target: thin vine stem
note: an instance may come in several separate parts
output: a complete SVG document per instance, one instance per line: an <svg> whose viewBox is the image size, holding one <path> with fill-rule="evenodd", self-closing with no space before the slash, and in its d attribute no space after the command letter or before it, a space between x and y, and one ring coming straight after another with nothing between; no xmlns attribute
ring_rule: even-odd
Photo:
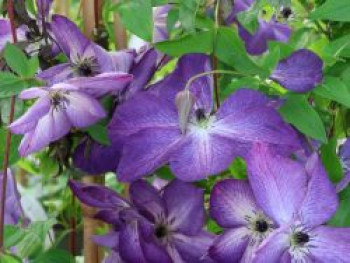
<svg viewBox="0 0 350 263"><path fill-rule="evenodd" d="M8 174L7 171L9 163L9 156L11 145L11 138L12 136L10 130L8 130L6 135L6 139L5 152L3 160L3 170L2 187L1 191L0 214L0 250L4 252L4 225L5 217L4 219L5 212L6 200L7 178ZM10 21L12 37L13 39L13 43L17 43L17 37L14 19L14 5L13 0L8 0L7 4L7 8ZM11 98L10 111L8 122L9 124L13 122L15 109L15 98L14 94Z"/></svg>

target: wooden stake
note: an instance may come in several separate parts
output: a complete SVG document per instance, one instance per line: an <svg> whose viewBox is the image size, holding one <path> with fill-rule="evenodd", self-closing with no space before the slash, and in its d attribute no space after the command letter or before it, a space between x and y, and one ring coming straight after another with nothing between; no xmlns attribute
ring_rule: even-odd
<svg viewBox="0 0 350 263"><path fill-rule="evenodd" d="M121 19L118 13L116 12L115 11L114 18L114 22L115 38L115 42L116 48L120 50L122 49L126 49L127 47L127 34L125 29L122 24ZM115 3L118 3L119 0L114 0Z"/></svg>
<svg viewBox="0 0 350 263"><path fill-rule="evenodd" d="M69 17L70 1L71 0L63 0L59 1L54 1L55 4L54 9L56 14L59 14L64 16Z"/></svg>

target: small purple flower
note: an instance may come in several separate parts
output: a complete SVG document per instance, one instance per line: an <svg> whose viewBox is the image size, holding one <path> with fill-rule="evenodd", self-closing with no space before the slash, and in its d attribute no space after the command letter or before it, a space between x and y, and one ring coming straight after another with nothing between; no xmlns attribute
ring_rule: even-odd
<svg viewBox="0 0 350 263"><path fill-rule="evenodd" d="M153 8L153 17L154 25L153 42L158 42L163 41L168 39L169 35L167 31L167 20L168 14L172 7L171 5L164 5L162 6Z"/></svg>
<svg viewBox="0 0 350 263"><path fill-rule="evenodd" d="M109 137L112 144L108 146L102 145L85 137L74 152L73 159L74 166L92 175L96 175L108 172L116 171L121 155L123 143L123 139L119 136L114 135L112 131L109 130ZM157 67L157 52L151 48L147 48L135 57L132 68L130 70L131 75L134 77L132 82L127 85L124 89L118 91L116 95L117 107L119 106L139 92L143 91L146 85L150 80L155 72Z"/></svg>
<svg viewBox="0 0 350 263"><path fill-rule="evenodd" d="M339 155L340 162L342 166L344 175L342 180L337 184L337 192L341 192L343 190L349 185L350 181L350 139L347 138L345 142L340 147L339 152L338 156Z"/></svg>
<svg viewBox="0 0 350 263"><path fill-rule="evenodd" d="M190 184L174 180L161 191L159 191L144 181L140 180L131 184L130 191L131 202L127 202L107 188L100 186L86 186L70 181L70 186L79 199L84 203L100 209L97 214L98 218L114 225L115 230L105 236L97 238L98 243L111 248L118 253L122 260L128 263L139 262L199 262L212 262L206 256L207 250L213 241L213 236L203 230L205 216L203 203L204 199L204 194L203 190L195 187Z"/></svg>
<svg viewBox="0 0 350 263"><path fill-rule="evenodd" d="M59 46L67 57L69 62L54 66L40 73L38 77L52 84L61 82L73 77L88 77L95 76L101 73L116 72L128 72L132 64L134 56L134 53L130 51L113 52L109 53L99 46L92 42L82 34L76 25L65 17L58 15L52 16L51 29Z"/></svg>
<svg viewBox="0 0 350 263"><path fill-rule="evenodd" d="M306 92L312 90L316 85L321 83L323 78L323 74L322 70L323 66L323 60L314 53L306 49L302 49L292 53L289 57L281 61L270 77L273 80L277 82L284 87L289 90L297 92Z"/></svg>
<svg viewBox="0 0 350 263"><path fill-rule="evenodd" d="M212 77L201 78L194 82L188 90L183 90L186 82L184 79L206 67L208 61L206 56L200 55L190 55L182 58L181 67L154 87L150 87L150 92L144 92L134 97L119 107L110 126L114 134L127 136L123 148L123 153L117 171L119 179L123 181L132 181L153 172L159 167L168 163L175 176L184 181L196 181L221 172L227 168L235 156L244 156L252 143L260 141L274 145L285 151L299 147L295 134L291 127L287 125L273 108L268 106L268 98L256 91L244 89L239 90L225 101L221 107L216 113L212 113ZM183 72L185 76L174 77Z"/></svg>
<svg viewBox="0 0 350 263"><path fill-rule="evenodd" d="M4 221L5 219L5 224L12 224L14 225L19 223L20 219L24 217L24 213L23 213L20 201L20 196L17 189L16 182L12 173L10 169L8 169L7 176L6 198L5 210ZM3 173L0 173L0 189L2 189L3 177Z"/></svg>
<svg viewBox="0 0 350 263"><path fill-rule="evenodd" d="M338 201L335 189L328 177L317 155L313 154L309 159L304 167L299 163L280 156L273 155L265 145L254 145L248 163L248 176L250 185L244 181L232 180L226 180L215 186L211 198L211 213L220 225L227 229L223 235L218 238L210 250L210 255L215 259L222 259L218 262L231 262L228 258L233 257L239 261L243 259L250 258L249 262L267 262L271 263L286 262L331 262L335 260L344 263L349 256L349 237L350 229L329 227L322 225L330 219L337 209Z"/></svg>
<svg viewBox="0 0 350 263"><path fill-rule="evenodd" d="M131 75L120 73L107 73L91 78L72 79L64 83L55 84L51 87L31 88L23 91L19 96L22 100L38 98L34 105L22 116L10 125L11 131L16 134L25 134L20 145L19 150L21 156L25 156L43 148L50 143L59 139L68 134L72 127L83 128L91 125L106 116L104 109L96 98L115 90L123 87L132 80Z"/></svg>

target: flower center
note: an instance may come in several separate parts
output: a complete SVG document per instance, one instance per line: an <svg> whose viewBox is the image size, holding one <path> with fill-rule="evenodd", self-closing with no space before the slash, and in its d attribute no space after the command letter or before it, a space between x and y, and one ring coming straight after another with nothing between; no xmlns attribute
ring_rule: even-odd
<svg viewBox="0 0 350 263"><path fill-rule="evenodd" d="M297 232L293 234L292 239L292 243L296 246L303 246L310 241L310 237L307 233L303 232L299 231L301 232Z"/></svg>
<svg viewBox="0 0 350 263"><path fill-rule="evenodd" d="M88 58L82 59L78 59L78 62L74 65L76 72L79 76L85 77L89 77L97 75L99 72L99 68L95 57L90 57Z"/></svg>
<svg viewBox="0 0 350 263"><path fill-rule="evenodd" d="M164 225L160 225L156 227L154 232L155 236L159 239L161 239L167 236L168 232L168 230L166 226Z"/></svg>
<svg viewBox="0 0 350 263"><path fill-rule="evenodd" d="M261 233L265 233L269 228L269 224L266 220L262 219L260 219L255 222L255 228L254 230Z"/></svg>
<svg viewBox="0 0 350 263"><path fill-rule="evenodd" d="M56 110L65 109L67 104L69 103L68 99L62 93L58 91L52 91L54 92L50 92L50 96L51 104Z"/></svg>

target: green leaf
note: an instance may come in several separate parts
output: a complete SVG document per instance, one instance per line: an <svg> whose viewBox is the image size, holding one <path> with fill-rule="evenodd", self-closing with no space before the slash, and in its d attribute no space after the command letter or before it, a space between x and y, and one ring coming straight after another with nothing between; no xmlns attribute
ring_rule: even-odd
<svg viewBox="0 0 350 263"><path fill-rule="evenodd" d="M5 236L4 243L5 241L4 247L5 245L5 248L9 249L19 243L25 235L25 232L20 227L13 225L5 225L4 232Z"/></svg>
<svg viewBox="0 0 350 263"><path fill-rule="evenodd" d="M329 225L337 227L350 227L350 208L349 204L350 200L350 187L347 187L345 190L340 193L339 198L340 200L338 208L336 213L331 220L330 219Z"/></svg>
<svg viewBox="0 0 350 263"><path fill-rule="evenodd" d="M28 83L24 80L17 76L9 72L0 72L0 98L7 98L20 93L20 92L28 87Z"/></svg>
<svg viewBox="0 0 350 263"><path fill-rule="evenodd" d="M314 89L314 93L325 98L327 98L335 101L349 108L350 108L350 89L343 81L338 78L332 77L326 77L323 84Z"/></svg>
<svg viewBox="0 0 350 263"><path fill-rule="evenodd" d="M96 124L91 126L84 130L93 138L93 139L101 144L106 145L110 145L111 143L108 136L108 132L106 127L100 124Z"/></svg>
<svg viewBox="0 0 350 263"><path fill-rule="evenodd" d="M201 32L185 36L179 39L167 41L160 42L155 44L155 47L162 52L172 56L181 56L188 53L210 53L213 51L214 35L212 29L207 31Z"/></svg>
<svg viewBox="0 0 350 263"><path fill-rule="evenodd" d="M254 6L246 11L240 12L239 12L237 16L238 20L243 27L251 34L254 34L257 30L259 26L258 19L260 11L261 11L259 3L258 5L257 2L253 5Z"/></svg>
<svg viewBox="0 0 350 263"><path fill-rule="evenodd" d="M321 150L321 155L322 161L332 182L339 182L343 177L343 171L339 158L337 154L337 139L333 138L329 140L327 144L322 145Z"/></svg>
<svg viewBox="0 0 350 263"><path fill-rule="evenodd" d="M153 21L152 0L122 0L118 6L118 11L121 17L123 23L126 29L143 39L149 42L152 42L153 36Z"/></svg>
<svg viewBox="0 0 350 263"><path fill-rule="evenodd" d="M18 160L19 160L18 149L20 143L21 137L22 136L16 135L12 135L11 138L11 144L9 156L9 165L13 164L14 163ZM3 161L3 159L5 154L5 150L7 131L5 128L0 128L0 167L2 171Z"/></svg>
<svg viewBox="0 0 350 263"><path fill-rule="evenodd" d="M72 256L66 251L58 249L51 249L45 252L34 260L33 261L32 263L70 263L74 262L74 260Z"/></svg>
<svg viewBox="0 0 350 263"><path fill-rule="evenodd" d="M313 107L311 107L304 95L290 95L284 105L280 108L280 112L284 119L289 123L293 125L300 131L306 135L325 143L327 139L325 128L323 123L319 115Z"/></svg>
<svg viewBox="0 0 350 263"><path fill-rule="evenodd" d="M325 46L324 51L327 55L334 57L343 57L350 58L350 35L346 35L333 41L327 45Z"/></svg>
<svg viewBox="0 0 350 263"><path fill-rule="evenodd" d="M316 19L320 19L329 20L335 21L350 22L350 5L349 0L327 0L324 4L319 7L313 12L311 13L310 18L314 20Z"/></svg>
<svg viewBox="0 0 350 263"><path fill-rule="evenodd" d="M268 71L264 70L254 63L247 54L244 44L240 37L239 37L237 29L233 28L225 27L220 27L218 30L216 44L215 53L219 60L230 66L234 67L236 70L245 74L259 75L265 77L269 76Z"/></svg>
<svg viewBox="0 0 350 263"><path fill-rule="evenodd" d="M3 263L22 263L22 260L21 260L14 256L13 255L1 254L0 257L0 262Z"/></svg>
<svg viewBox="0 0 350 263"><path fill-rule="evenodd" d="M203 0L187 0L185 1L180 1L179 10L179 19L183 28L187 31L191 33L195 32L195 27L196 15L200 6L203 2Z"/></svg>
<svg viewBox="0 0 350 263"><path fill-rule="evenodd" d="M232 176L236 179L246 179L247 177L246 163L242 158L238 157L232 162L233 163L229 166L229 170Z"/></svg>
<svg viewBox="0 0 350 263"><path fill-rule="evenodd" d="M20 48L12 44L8 44L5 46L4 53L4 57L7 63L11 69L19 75L22 76L27 76L28 74L28 58Z"/></svg>

